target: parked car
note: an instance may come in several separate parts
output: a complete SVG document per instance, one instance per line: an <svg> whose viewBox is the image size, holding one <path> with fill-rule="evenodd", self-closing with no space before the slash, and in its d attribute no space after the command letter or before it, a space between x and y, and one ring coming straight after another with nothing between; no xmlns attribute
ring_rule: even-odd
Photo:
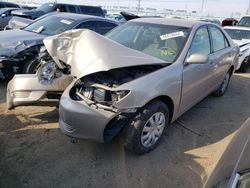
<svg viewBox="0 0 250 188"><path fill-rule="evenodd" d="M237 132L232 140L229 144L210 176L204 186L204 188L209 188L213 187L220 188L249 188L250 186L250 129L250 117L240 128Z"/></svg>
<svg viewBox="0 0 250 188"><path fill-rule="evenodd" d="M6 7L13 8L21 8L18 4L7 2L5 2L1 1L0 4L0 9L3 8L8 8Z"/></svg>
<svg viewBox="0 0 250 188"><path fill-rule="evenodd" d="M92 16L88 15L84 15L69 13L55 13L51 15L38 20L21 30L16 30L0 31L0 78L5 78L9 79L13 77L14 74L27 73L35 73L38 63L36 60L41 47L43 44L43 39L48 36L55 35L63 32L67 30L84 28L92 30L101 34L104 34L118 25L117 23L111 20L100 17Z"/></svg>
<svg viewBox="0 0 250 188"><path fill-rule="evenodd" d="M237 24L238 26L249 27L250 27L250 16L243 16Z"/></svg>
<svg viewBox="0 0 250 188"><path fill-rule="evenodd" d="M239 45L240 49L239 60L236 70L238 70L242 72L246 72L248 67L250 63L250 28L246 27L236 26L226 26L224 28L229 35L233 40L233 42L234 42Z"/></svg>
<svg viewBox="0 0 250 188"><path fill-rule="evenodd" d="M35 19L45 14L56 11L61 12L67 12L74 13L91 15L104 17L105 16L104 12L101 7L96 6L80 5L67 4L55 3L45 3L36 9L32 10L22 10L14 11L12 14L12 15L30 19Z"/></svg>
<svg viewBox="0 0 250 188"><path fill-rule="evenodd" d="M223 29L211 23L175 19L149 18L142 18L129 21L113 30L104 37L89 31L70 31L57 36L53 36L44 40L46 48L52 60L45 62L37 74L42 88L38 85L32 87L32 76L18 75L9 83L7 91L7 99L13 104L27 101L40 102L44 99L42 95L46 84L49 91L53 86L54 91L62 85L57 85L52 85L68 73L73 81L65 90L61 98L59 111L60 117L59 124L61 129L66 135L76 138L83 138L103 142L109 141L123 129L125 144L130 150L140 154L153 150L159 143L162 133L171 121L172 122L198 102L211 93L217 96L222 96L226 91L238 60L239 49ZM36 90L29 90L30 86Z"/></svg>
<svg viewBox="0 0 250 188"><path fill-rule="evenodd" d="M19 8L1 8L0 11L0 17L1 15L0 20L0 31L3 30L4 30L4 29L6 26L6 24L7 26L9 21L12 17L11 12L18 9Z"/></svg>
<svg viewBox="0 0 250 188"><path fill-rule="evenodd" d="M227 18L223 20L222 23L222 27L229 26L233 26L237 25L238 21L237 19L231 18Z"/></svg>

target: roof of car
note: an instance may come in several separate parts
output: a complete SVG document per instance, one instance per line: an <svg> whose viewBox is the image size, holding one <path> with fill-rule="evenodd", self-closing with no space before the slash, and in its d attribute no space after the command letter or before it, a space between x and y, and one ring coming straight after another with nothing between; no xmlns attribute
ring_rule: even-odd
<svg viewBox="0 0 250 188"><path fill-rule="evenodd" d="M239 30L245 30L250 31L250 27L238 26L226 26L222 28L226 29Z"/></svg>
<svg viewBox="0 0 250 188"><path fill-rule="evenodd" d="M65 12L52 12L54 13L50 16L55 16L55 15L59 17L66 18L74 19L75 20L90 19L92 18L102 20L107 20L112 22L116 22L114 21L103 17L90 15L82 14L71 13Z"/></svg>
<svg viewBox="0 0 250 188"><path fill-rule="evenodd" d="M162 18L137 18L139 19L130 20L133 22L138 22L147 23L158 24L165 25L180 26L190 28L197 24L201 24L203 23L204 25L204 22L200 21L192 20L182 19L178 19Z"/></svg>

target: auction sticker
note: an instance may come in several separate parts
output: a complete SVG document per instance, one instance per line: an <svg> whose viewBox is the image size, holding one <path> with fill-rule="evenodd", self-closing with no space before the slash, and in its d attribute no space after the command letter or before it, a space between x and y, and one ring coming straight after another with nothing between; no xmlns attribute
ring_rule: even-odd
<svg viewBox="0 0 250 188"><path fill-rule="evenodd" d="M60 22L65 24L70 25L72 22L68 20L64 19L63 18Z"/></svg>
<svg viewBox="0 0 250 188"><path fill-rule="evenodd" d="M184 33L181 31L177 32L176 32L163 35L160 36L161 40L165 40L173 38L180 37L184 36Z"/></svg>

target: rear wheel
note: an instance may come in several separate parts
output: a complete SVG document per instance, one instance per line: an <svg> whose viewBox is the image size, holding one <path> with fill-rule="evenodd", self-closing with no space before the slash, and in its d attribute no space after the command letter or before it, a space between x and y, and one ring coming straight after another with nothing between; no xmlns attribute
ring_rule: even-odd
<svg viewBox="0 0 250 188"><path fill-rule="evenodd" d="M230 81L231 75L232 74L230 70L229 70L225 76L223 80L223 81L218 89L212 93L213 96L220 97L224 95L227 90L228 86Z"/></svg>
<svg viewBox="0 0 250 188"><path fill-rule="evenodd" d="M239 69L240 72L245 73L247 72L248 66L248 65L250 61L249 57L246 57L242 63L240 68Z"/></svg>
<svg viewBox="0 0 250 188"><path fill-rule="evenodd" d="M139 111L135 117L127 127L125 128L124 133L124 139L125 147L137 154L143 154L149 152L154 149L156 148L159 143L162 136L162 134L169 121L169 110L166 104L158 100L155 100L150 103L143 108L143 109Z"/></svg>

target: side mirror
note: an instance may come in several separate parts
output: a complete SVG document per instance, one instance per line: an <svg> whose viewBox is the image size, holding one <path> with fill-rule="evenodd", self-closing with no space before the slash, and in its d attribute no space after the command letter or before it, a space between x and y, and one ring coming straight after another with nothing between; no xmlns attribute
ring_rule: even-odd
<svg viewBox="0 0 250 188"><path fill-rule="evenodd" d="M207 55L199 54L193 54L185 61L189 64L204 64L208 62L208 57Z"/></svg>
<svg viewBox="0 0 250 188"><path fill-rule="evenodd" d="M1 14L2 19L3 18L6 17L6 14Z"/></svg>

